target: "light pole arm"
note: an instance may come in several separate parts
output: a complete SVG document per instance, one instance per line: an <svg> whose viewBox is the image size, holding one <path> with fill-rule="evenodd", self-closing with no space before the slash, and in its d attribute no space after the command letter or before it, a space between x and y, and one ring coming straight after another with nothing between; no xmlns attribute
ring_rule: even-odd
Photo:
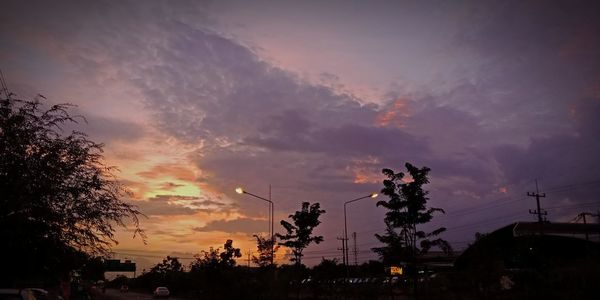
<svg viewBox="0 0 600 300"><path fill-rule="evenodd" d="M347 277L349 276L348 273L349 273L348 268L349 263L348 258L348 244L347 223L347 204L361 200L367 198L373 198L377 197L377 196L376 192L372 194L344 202L344 234L343 249L344 251L343 256L344 264L346 265Z"/></svg>
<svg viewBox="0 0 600 300"><path fill-rule="evenodd" d="M244 190L243 193L246 194L247 194L254 197L268 202L272 204L271 205L274 203L270 200L259 196L251 193Z"/></svg>
<svg viewBox="0 0 600 300"><path fill-rule="evenodd" d="M251 193L244 190L243 189L241 193L246 194L269 203L269 212L270 226L269 231L271 242L271 264L274 264L274 204L271 200ZM270 196L270 190L269 192L269 198Z"/></svg>
<svg viewBox="0 0 600 300"><path fill-rule="evenodd" d="M242 194L246 194L267 202L270 204L269 207L270 211L269 212L269 217L271 220L271 225L270 229L271 239L273 239L274 233L274 228L273 224L274 220L273 221L274 215L274 205L273 201L251 193L244 190Z"/></svg>
<svg viewBox="0 0 600 300"><path fill-rule="evenodd" d="M358 201L366 198L370 198L374 196L372 195L367 195L369 196L364 196L356 199L350 200L345 202L344 205L345 206L350 203Z"/></svg>
<svg viewBox="0 0 600 300"><path fill-rule="evenodd" d="M346 208L347 204L361 200L367 198L373 197L373 194L367 196L365 196L355 199L347 201L344 204L344 238L346 239L346 243L348 238L347 231L347 217Z"/></svg>

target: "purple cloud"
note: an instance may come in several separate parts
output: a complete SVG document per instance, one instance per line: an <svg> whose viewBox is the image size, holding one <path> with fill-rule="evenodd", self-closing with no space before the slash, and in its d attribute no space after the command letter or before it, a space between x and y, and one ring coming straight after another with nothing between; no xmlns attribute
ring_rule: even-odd
<svg viewBox="0 0 600 300"><path fill-rule="evenodd" d="M208 6L129 3L117 9L109 2L96 3L91 11L81 6L42 5L33 17L42 26L23 23L18 16L2 15L9 26L0 26L2 35L11 37L3 47L13 54L26 47L46 58L52 53L57 55L44 64L69 64L70 71L99 85L115 80L133 86L157 130L188 145L203 145L188 157L204 172L203 183L226 194L252 217L265 209L263 203L234 195L232 188L241 184L263 196L272 183L278 220L299 207L301 201L319 201L327 211L322 228L328 240L339 234L342 202L381 188L376 178L383 167L399 170L405 161L432 168L431 203L454 213L437 221L459 227L447 233L454 240L467 240L474 231L484 231L525 216L531 202L518 202L532 187L536 177L548 191L548 201L576 204L594 199L596 185L561 190L557 187L587 182L600 178L598 103L600 96L600 23L597 17L597 4L506 1L462 3L460 13L452 10L439 27L456 28L449 43L439 45L442 59L455 68L440 66L439 76L414 84L401 82L403 72L435 74L408 67L389 82L397 81L376 105L339 89L338 81L345 75L322 72L321 83L310 82L296 73L285 69L239 39L216 30ZM381 211L365 201L352 225L366 238L382 227ZM108 126L91 132L106 139L134 139L145 133L123 121L99 120ZM388 26L392 32L375 38L383 51L390 39L414 41L421 31L410 32L407 28L423 28L420 18L394 18L413 26ZM417 61L416 65L432 66L415 52L379 55L376 61L364 60L386 70L397 61ZM155 199L139 204L151 214L192 214L194 209ZM216 222L209 227L231 230L258 221ZM497 209L482 209L476 214L465 214L463 209L497 203ZM371 177L355 184L357 170ZM50 17L69 6L59 22ZM221 207L201 199L187 199L211 207ZM574 211L563 211L552 217L565 218ZM176 172L184 178L196 180L189 172ZM496 223L479 222L507 215ZM360 64L347 66L361 73ZM417 11L433 11L424 4ZM15 54L11 64L24 58ZM340 57L347 50L339 48ZM93 16L101 11L103 18ZM514 201L505 205L502 199ZM334 247L332 242L321 247ZM398 99L405 99L400 107Z"/></svg>

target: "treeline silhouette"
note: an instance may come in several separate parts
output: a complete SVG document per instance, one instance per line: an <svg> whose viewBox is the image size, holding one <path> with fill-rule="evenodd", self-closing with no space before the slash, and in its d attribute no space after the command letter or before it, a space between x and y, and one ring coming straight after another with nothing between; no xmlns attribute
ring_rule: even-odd
<svg viewBox="0 0 600 300"><path fill-rule="evenodd" d="M324 259L317 265L311 268L298 264L275 266L253 267L241 266L222 260L219 249L212 249L196 256L196 259L184 268L177 257L167 256L164 260L136 278L118 277L108 283L111 288L119 288L123 285L127 285L130 289L145 293L149 293L158 286L164 286L168 287L173 296L196 299L279 299L316 296L323 297L336 297L340 295L361 295L365 297L389 293L389 285L385 283L387 276L384 271L384 265L377 261L370 261L358 266L350 266L349 273L352 277L371 281L353 285L345 281L346 267L335 259Z"/></svg>

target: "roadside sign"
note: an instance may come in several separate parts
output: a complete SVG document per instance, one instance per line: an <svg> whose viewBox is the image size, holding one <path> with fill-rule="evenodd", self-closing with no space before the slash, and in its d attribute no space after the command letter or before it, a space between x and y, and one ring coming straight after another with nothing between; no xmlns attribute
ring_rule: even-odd
<svg viewBox="0 0 600 300"><path fill-rule="evenodd" d="M403 268L398 266L391 266L390 269L390 275L403 275Z"/></svg>
<svg viewBox="0 0 600 300"><path fill-rule="evenodd" d="M135 272L136 270L136 264L128 260L124 261L126 262L122 262L118 259L110 259L104 261L105 271L110 272Z"/></svg>

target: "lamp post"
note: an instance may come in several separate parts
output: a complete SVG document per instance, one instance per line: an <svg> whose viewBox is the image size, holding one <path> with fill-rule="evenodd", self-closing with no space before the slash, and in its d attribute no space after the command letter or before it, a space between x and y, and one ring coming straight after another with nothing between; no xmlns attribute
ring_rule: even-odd
<svg viewBox="0 0 600 300"><path fill-rule="evenodd" d="M347 212L346 214L347 209L346 208L347 204L361 200L367 198L374 198L378 196L378 194L376 193L372 193L369 195L365 196L351 200L345 202L344 205L344 258L343 256L346 266L347 272L348 274L348 243L347 224Z"/></svg>
<svg viewBox="0 0 600 300"><path fill-rule="evenodd" d="M274 215L274 204L270 198L271 198L271 187L269 184L269 199L253 194L245 190L241 187L238 187L235 189L236 193L241 194L246 194L264 201L269 202L269 214L270 226L269 231L271 238L271 264L275 263L274 262L274 227L273 223Z"/></svg>

